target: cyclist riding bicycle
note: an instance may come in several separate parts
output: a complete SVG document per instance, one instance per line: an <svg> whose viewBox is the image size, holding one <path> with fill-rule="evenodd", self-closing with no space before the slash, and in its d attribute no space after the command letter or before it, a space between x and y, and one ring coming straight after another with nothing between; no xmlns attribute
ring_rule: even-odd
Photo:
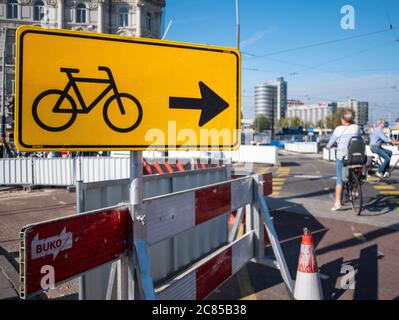
<svg viewBox="0 0 399 320"><path fill-rule="evenodd" d="M336 183L335 202L332 211L336 211L342 208L341 200L342 198L344 181L343 183L343 160L348 154L348 145L352 137L360 136L361 132L359 126L354 123L353 119L353 115L351 111L345 111L341 118L341 126L338 126L334 131L326 147L327 149L331 148L337 142L336 167Z"/></svg>
<svg viewBox="0 0 399 320"><path fill-rule="evenodd" d="M389 173L386 171L389 167L390 162L392 155L392 151L381 147L383 143L390 143L395 145L399 144L399 142L394 140L389 139L384 133L383 130L385 127L385 120L381 119L378 126L375 129L371 137L370 143L371 151L379 156L384 159L378 170L376 174L379 178L384 178L389 177Z"/></svg>

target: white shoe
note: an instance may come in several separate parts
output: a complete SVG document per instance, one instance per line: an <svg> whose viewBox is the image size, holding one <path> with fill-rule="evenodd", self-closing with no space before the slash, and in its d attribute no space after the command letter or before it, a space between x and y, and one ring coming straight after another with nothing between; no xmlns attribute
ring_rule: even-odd
<svg viewBox="0 0 399 320"><path fill-rule="evenodd" d="M340 204L336 205L338 204L334 204L333 208L331 208L331 211L337 211L341 209L342 207L342 205Z"/></svg>
<svg viewBox="0 0 399 320"><path fill-rule="evenodd" d="M378 171L377 170L376 175L377 177L382 178L384 177L382 173Z"/></svg>
<svg viewBox="0 0 399 320"><path fill-rule="evenodd" d="M383 176L385 178L389 178L390 177L390 173L389 172L385 172Z"/></svg>

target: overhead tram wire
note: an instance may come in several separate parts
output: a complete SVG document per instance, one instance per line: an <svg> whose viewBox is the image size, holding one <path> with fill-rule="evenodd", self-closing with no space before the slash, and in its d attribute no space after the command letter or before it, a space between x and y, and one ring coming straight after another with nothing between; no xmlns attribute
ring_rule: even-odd
<svg viewBox="0 0 399 320"><path fill-rule="evenodd" d="M393 26L392 22L387 5L385 1L386 0L381 0L382 3L385 11L390 28L394 37L397 42L399 41L399 39L396 34L395 29Z"/></svg>
<svg viewBox="0 0 399 320"><path fill-rule="evenodd" d="M260 55L256 55L250 54L250 58L246 60L252 61L250 60L252 60L271 56L294 51L322 46L355 39L366 37L383 33L394 30L398 29L397 28L391 25L390 28L384 29L377 31L352 36L333 40L325 41L307 45L281 50L264 54Z"/></svg>
<svg viewBox="0 0 399 320"><path fill-rule="evenodd" d="M338 61L367 52L376 49L386 46L390 45L396 42L397 41L390 41L381 44L358 51L352 53L347 55L343 56L330 60L328 60L320 64L301 70L296 71L289 74L284 77L288 77L300 74L304 71L314 69L316 69L322 66Z"/></svg>

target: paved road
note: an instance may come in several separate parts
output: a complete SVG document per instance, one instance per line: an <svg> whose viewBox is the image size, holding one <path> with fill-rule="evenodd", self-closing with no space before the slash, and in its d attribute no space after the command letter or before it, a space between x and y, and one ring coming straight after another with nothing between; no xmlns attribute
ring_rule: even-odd
<svg viewBox="0 0 399 320"><path fill-rule="evenodd" d="M281 152L280 159L282 167L275 172L277 177L281 175L283 183L280 190L275 186L274 201L270 201L271 207L282 209L289 212L309 212L314 216L338 219L352 222L369 224L382 227L398 228L399 179L399 175L395 173L391 179L381 182L372 176L367 183L363 185L365 208L361 217L354 216L349 204L341 211L334 214L330 211L334 200L335 176L335 163L322 160L320 156L310 155L299 155L285 152Z"/></svg>
<svg viewBox="0 0 399 320"><path fill-rule="evenodd" d="M272 197L268 197L268 201L291 274L295 278L300 246L300 236L304 227L309 227L314 233L318 263L322 277L322 286L325 299L399 299L399 232L399 205L399 175L395 174L389 181L379 182L375 179L364 185L366 208L361 217L354 216L349 206L338 212L330 212L334 200L335 172L335 163L326 162L316 155L302 155L281 151L280 156L281 167L273 171L274 192ZM278 271L267 267L250 263L209 298L218 299L289 299ZM343 267L350 265L356 272L354 289L342 289L341 282L343 275Z"/></svg>
<svg viewBox="0 0 399 320"><path fill-rule="evenodd" d="M399 213L398 209L399 193L398 174L386 182L372 182L364 186L366 202L366 209L362 217L353 216L349 207L339 212L330 212L333 201L334 179L334 164L321 160L320 156L295 154L284 152L280 154L281 167L272 170L274 178L274 195L267 198L289 267L291 274L295 279L300 243L300 237L303 227L308 227L314 232L317 257L323 279L322 284L325 299L399 299L399 235ZM44 190L10 192L6 191L0 193L0 299L17 298L18 282L18 263L19 231L22 225L75 213L75 194L61 189L48 189ZM264 266L250 263L208 298L218 299L288 299L288 295L277 270ZM71 281L48 293L49 298L76 299L77 281ZM349 265L356 270L355 288L346 290L341 288L342 268ZM268 169L261 166L256 166L256 171L263 171Z"/></svg>

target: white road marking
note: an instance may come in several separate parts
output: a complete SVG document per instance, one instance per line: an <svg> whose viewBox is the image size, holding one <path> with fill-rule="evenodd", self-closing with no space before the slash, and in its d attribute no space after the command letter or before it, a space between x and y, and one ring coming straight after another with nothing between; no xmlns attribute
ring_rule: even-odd
<svg viewBox="0 0 399 320"><path fill-rule="evenodd" d="M320 279L324 280L329 279L329 276L319 272Z"/></svg>

